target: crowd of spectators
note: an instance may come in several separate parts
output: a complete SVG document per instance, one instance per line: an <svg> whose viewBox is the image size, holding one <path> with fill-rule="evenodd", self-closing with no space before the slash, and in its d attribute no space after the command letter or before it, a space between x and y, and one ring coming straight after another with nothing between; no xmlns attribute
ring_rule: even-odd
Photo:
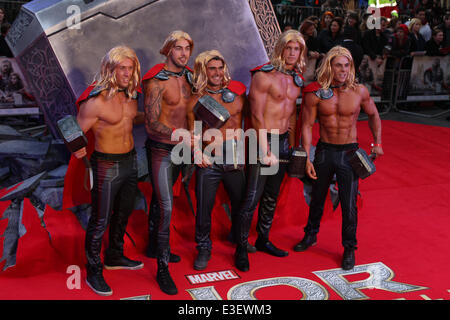
<svg viewBox="0 0 450 320"><path fill-rule="evenodd" d="M413 60L401 58L419 56L444 56L450 53L450 10L442 6L440 0L398 0L396 6L378 16L371 14L372 10L367 10L367 2L359 0L283 0L273 2L276 15L282 31L289 29L298 29L305 39L308 50L308 81L312 81L315 70L324 56L333 46L340 45L346 47L351 53L354 60L356 75L359 82L365 84L373 95L382 95L384 77L386 68L411 68ZM295 21L293 14L301 17L296 25L288 22ZM285 12L290 13L288 18L281 16Z"/></svg>
<svg viewBox="0 0 450 320"><path fill-rule="evenodd" d="M411 69L413 60L406 57L425 56L435 57L432 68L424 70L424 79L433 78L433 81L425 81L426 90L436 90L441 93L441 84L444 72L439 66L440 58L450 53L450 9L447 1L437 0L398 0L388 12L379 10L375 16L365 0L288 0L276 1L272 0L279 24L282 30L291 29L298 29L304 37L308 51L308 66L314 70L319 64L322 57L335 45L341 45L350 50L354 60L356 75L359 81L367 86L372 95L382 95L385 72L388 65L392 68ZM435 68L441 71L440 81L430 76ZM443 82L444 86L450 91L450 87ZM408 87L408 81L402 85ZM314 76L314 72L308 74Z"/></svg>
<svg viewBox="0 0 450 320"><path fill-rule="evenodd" d="M295 28L301 32L305 39L308 50L308 58L315 60L317 65L322 57L334 46L339 45L346 47L353 55L357 76L361 78L361 73L368 75L367 65L376 66L383 65L385 60L389 57L399 59L404 57L424 55L433 56L444 56L450 54L450 12L447 2L440 0L396 0L395 10L380 17L371 14L371 10L367 10L368 0L272 0L280 27L284 30ZM11 25L7 20L4 8L0 7L0 57L14 57L5 41L5 36ZM5 91L7 86L1 86L0 92ZM290 15L289 19L285 18L286 12Z"/></svg>
<svg viewBox="0 0 450 320"><path fill-rule="evenodd" d="M324 55L331 48L336 45L342 45L350 47L358 56L354 59L360 61L363 59L359 55L368 55L371 60L391 56L400 58L408 55L415 56L419 55L442 56L449 54L450 42L450 10L442 7L440 0L398 0L395 10L386 16L379 17L374 26L368 25L368 19L371 15L366 9L368 2L348 0L284 0L271 2L280 6L300 6L300 12L309 8L315 8L315 12L321 14L308 16L298 22L298 26L287 24L280 24L283 30L297 28L305 37L310 57L318 58ZM350 6L354 10L348 10ZM278 17L280 21L284 21Z"/></svg>

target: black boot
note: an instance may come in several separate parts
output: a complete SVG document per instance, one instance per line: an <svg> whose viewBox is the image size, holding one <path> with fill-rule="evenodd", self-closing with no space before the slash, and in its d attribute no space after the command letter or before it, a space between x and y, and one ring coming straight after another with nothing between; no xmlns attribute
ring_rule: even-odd
<svg viewBox="0 0 450 320"><path fill-rule="evenodd" d="M158 262L157 278L157 282L161 290L165 293L169 295L176 295L178 292L177 288L169 272L168 266L166 264L162 264Z"/></svg>
<svg viewBox="0 0 450 320"><path fill-rule="evenodd" d="M276 207L277 199L266 193L263 193L259 205L258 214L257 229L258 237L255 243L256 249L277 257L284 257L288 256L288 252L277 248L274 244L269 241L269 234L273 220Z"/></svg>
<svg viewBox="0 0 450 320"><path fill-rule="evenodd" d="M248 242L248 236L251 223L251 216L250 219L247 217L239 217L239 220L237 220L236 225L234 236L232 232L228 235L228 239L231 243L236 244L238 246L242 245L242 243L246 242L246 249L247 253L254 253L258 250L255 247Z"/></svg>
<svg viewBox="0 0 450 320"><path fill-rule="evenodd" d="M149 245L147 248L146 252L146 256L150 258L157 258L157 256L156 249L154 249ZM172 253L170 253L169 262L172 263L177 263L181 261L181 257L179 255Z"/></svg>
<svg viewBox="0 0 450 320"><path fill-rule="evenodd" d="M126 232L127 222L128 224L129 213L123 210L118 210L111 216L111 220L109 228L109 245L105 252L105 260L104 258L105 269L115 270L120 269L137 270L143 268L143 263L140 261L134 261L124 256L123 250L124 244L124 239Z"/></svg>
<svg viewBox="0 0 450 320"><path fill-rule="evenodd" d="M108 296L112 295L113 291L111 289L105 281L103 277L102 270L102 266L101 264L97 265L88 265L90 264L86 265L87 275L86 282L91 289L96 293L102 296Z"/></svg>
<svg viewBox="0 0 450 320"><path fill-rule="evenodd" d="M288 256L288 252L282 250L278 248L272 243L268 240L264 240L264 239L258 237L255 243L255 246L257 250L262 251L274 256L279 257L284 257Z"/></svg>
<svg viewBox="0 0 450 320"><path fill-rule="evenodd" d="M294 246L293 250L297 252L301 252L306 250L311 246L315 245L317 242L317 236L312 234L308 234L308 232L301 241L295 246Z"/></svg>
<svg viewBox="0 0 450 320"><path fill-rule="evenodd" d="M237 244L238 241L238 237L233 236L233 234L231 231L227 237L227 239L230 243L235 244ZM247 252L250 253L255 253L257 250L254 246L247 242L246 248L247 246Z"/></svg>
<svg viewBox="0 0 450 320"><path fill-rule="evenodd" d="M255 253L257 250L254 246L249 243L247 243L247 252L250 253Z"/></svg>
<svg viewBox="0 0 450 320"><path fill-rule="evenodd" d="M227 237L227 241L228 241L232 244L236 244L237 242L236 238L234 234L233 230L231 230L228 235Z"/></svg>
<svg viewBox="0 0 450 320"><path fill-rule="evenodd" d="M135 270L142 269L144 265L141 261L135 261L128 258L122 255L120 256L111 256L107 255L106 257L105 255L105 261L104 265L105 269L112 270L124 269L131 270Z"/></svg>
<svg viewBox="0 0 450 320"><path fill-rule="evenodd" d="M345 270L350 270L354 268L355 262L355 255L354 253L355 249L353 248L344 248L344 250L342 262L342 269Z"/></svg>
<svg viewBox="0 0 450 320"><path fill-rule="evenodd" d="M249 262L247 248L238 245L236 248L235 255L235 266L241 271L245 272L249 270Z"/></svg>
<svg viewBox="0 0 450 320"><path fill-rule="evenodd" d="M206 268L211 257L211 251L207 249L202 248L201 250L200 248L197 256L194 262L194 269L197 270L203 270Z"/></svg>
<svg viewBox="0 0 450 320"><path fill-rule="evenodd" d="M110 232L110 242L109 246L105 252L104 265L105 269L112 270L124 269L131 270L137 270L143 268L144 264L140 261L135 261L128 258L124 256L123 251L123 237L122 230L117 230L119 229L116 225L115 232Z"/></svg>

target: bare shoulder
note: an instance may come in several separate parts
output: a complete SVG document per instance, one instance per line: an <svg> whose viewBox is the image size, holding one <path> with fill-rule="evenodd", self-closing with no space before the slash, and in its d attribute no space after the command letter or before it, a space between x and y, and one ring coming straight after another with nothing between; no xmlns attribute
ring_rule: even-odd
<svg viewBox="0 0 450 320"><path fill-rule="evenodd" d="M232 103L231 101L231 105L234 110L242 110L244 107L246 102L246 98L245 95L239 95L239 97L238 95Z"/></svg>
<svg viewBox="0 0 450 320"><path fill-rule="evenodd" d="M303 98L305 101L304 106L306 107L310 107L315 106L320 102L320 98L314 93L316 92L308 92L304 94Z"/></svg>
<svg viewBox="0 0 450 320"><path fill-rule="evenodd" d="M102 111L102 110L107 103L108 97L107 99L107 94L106 90L95 96L90 98L83 102L80 106L80 114L90 117L96 116L97 117Z"/></svg>
<svg viewBox="0 0 450 320"><path fill-rule="evenodd" d="M144 87L144 92L146 92L151 91L155 89L159 89L164 88L164 82L155 78L154 78L144 81L143 85Z"/></svg>
<svg viewBox="0 0 450 320"><path fill-rule="evenodd" d="M269 87L273 79L274 75L274 71L270 71L272 72L256 72L252 77L252 85L257 86L255 87L260 88Z"/></svg>
<svg viewBox="0 0 450 320"><path fill-rule="evenodd" d="M361 96L361 98L366 99L370 97L370 95L369 91L366 86L362 84L358 84L356 87L356 90L357 94Z"/></svg>
<svg viewBox="0 0 450 320"><path fill-rule="evenodd" d="M244 105L246 102L247 98L245 94L245 93L243 94L238 96L237 99L236 99L239 104Z"/></svg>

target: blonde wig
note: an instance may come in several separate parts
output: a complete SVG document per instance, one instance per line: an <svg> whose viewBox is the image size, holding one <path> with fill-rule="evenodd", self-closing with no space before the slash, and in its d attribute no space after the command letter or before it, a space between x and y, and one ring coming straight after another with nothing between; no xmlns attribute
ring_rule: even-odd
<svg viewBox="0 0 450 320"><path fill-rule="evenodd" d="M129 98L136 95L141 79L140 63L134 50L125 46L118 46L113 48L102 58L100 74L97 75L94 80L96 83L96 88L105 89L109 91L108 96L110 97L117 93L119 89L117 82L115 70L117 66L127 58L133 61L134 67L133 73L128 84L127 88L124 88Z"/></svg>
<svg viewBox="0 0 450 320"><path fill-rule="evenodd" d="M179 30L174 30L176 31L171 32L164 42L162 47L159 53L167 57L169 56L170 52L174 46L176 42L183 39L187 41L190 45L190 53L191 55L194 47L194 45L193 41L191 38L189 34L183 31Z"/></svg>
<svg viewBox="0 0 450 320"><path fill-rule="evenodd" d="M219 60L223 62L224 68L224 77L222 85L222 88L227 87L231 79L228 66L227 65L224 58L220 52L216 50L211 50L209 51L205 51L199 54L195 60L194 69L194 75L193 86L196 92L200 95L204 95L208 83L207 72L207 64L212 60Z"/></svg>
<svg viewBox="0 0 450 320"><path fill-rule="evenodd" d="M285 61L283 57L283 53L286 46L290 41L297 42L300 44L300 52L299 57L296 63L295 68L301 73L303 73L306 65L306 47L304 39L300 32L296 30L289 30L281 34L275 45L271 58L271 64L278 70L282 71L286 69Z"/></svg>
<svg viewBox="0 0 450 320"><path fill-rule="evenodd" d="M323 58L319 67L317 70L317 81L324 90L330 88L332 82L334 77L333 71L331 65L334 58L341 56L343 56L347 58L350 64L350 71L344 85L348 88L355 89L357 85L355 75L355 69L353 59L351 54L349 50L341 46L336 46L329 50L325 57Z"/></svg>

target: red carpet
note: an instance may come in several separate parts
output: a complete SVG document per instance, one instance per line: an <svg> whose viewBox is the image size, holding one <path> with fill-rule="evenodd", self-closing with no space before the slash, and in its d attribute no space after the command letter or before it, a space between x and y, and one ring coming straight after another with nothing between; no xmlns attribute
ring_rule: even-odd
<svg viewBox="0 0 450 320"><path fill-rule="evenodd" d="M128 231L136 244L135 248L127 238L125 252L129 257L142 260L146 267L137 271L104 271L104 277L115 293L110 297L104 298L93 293L85 283L84 233L74 214L69 211L55 211L47 207L44 217L47 230L42 227L38 215L27 199L24 204L23 224L28 232L19 240L16 266L0 272L0 299L118 299L149 295L153 299L187 299L213 297L220 299L252 298L282 300L309 299L361 299L386 300L397 299L416 300L439 299L450 300L450 276L447 271L450 260L450 236L448 230L450 223L450 129L383 120L383 145L385 156L376 161L377 173L361 182L362 206L359 212L358 241L355 270L344 273L339 269L342 252L340 233L340 207L334 213L328 205L318 238L317 245L302 253L296 253L291 249L302 237L308 209L303 196L303 185L299 180L288 178L283 188L270 237L276 245L290 251L287 258L277 258L258 252L250 255L250 271L245 273L237 271L233 264L234 247L226 241L230 223L223 208L217 205L213 214L213 256L205 272L198 272L192 267L196 252L194 238L194 218L183 192L176 198L171 237L171 249L182 257L181 263L169 265L179 291L177 296L168 296L161 292L156 282L156 261L143 256L147 235L147 217L143 211L135 211L129 223ZM366 121L358 123L360 146L367 150L372 139ZM67 273L68 266L80 266L81 278L77 284L76 273ZM141 183L141 189L148 197L152 188ZM4 218L0 223L0 235L4 232L7 222ZM11 202L0 202L0 213L7 208ZM213 281L193 284L188 279L203 280ZM255 241L255 232L252 226L251 242ZM191 278L187 275L210 274ZM0 237L0 249L4 240ZM0 196L7 192L2 189Z"/></svg>

